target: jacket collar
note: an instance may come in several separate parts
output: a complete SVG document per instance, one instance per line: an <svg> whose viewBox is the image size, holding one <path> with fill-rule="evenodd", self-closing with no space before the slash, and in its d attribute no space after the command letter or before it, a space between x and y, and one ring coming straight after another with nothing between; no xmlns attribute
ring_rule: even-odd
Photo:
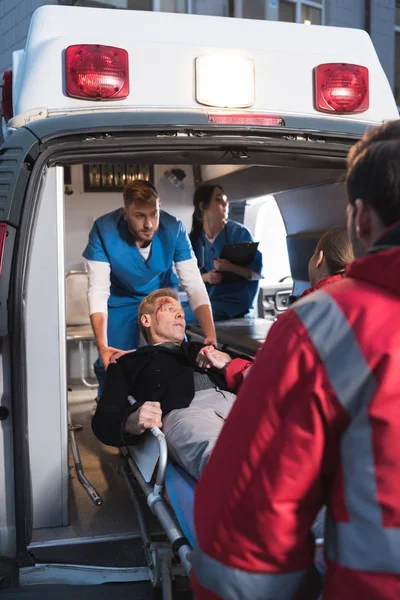
<svg viewBox="0 0 400 600"><path fill-rule="evenodd" d="M387 228L378 239L369 253L363 258L355 261L350 266L347 273L348 277L370 283L400 296L400 221Z"/></svg>

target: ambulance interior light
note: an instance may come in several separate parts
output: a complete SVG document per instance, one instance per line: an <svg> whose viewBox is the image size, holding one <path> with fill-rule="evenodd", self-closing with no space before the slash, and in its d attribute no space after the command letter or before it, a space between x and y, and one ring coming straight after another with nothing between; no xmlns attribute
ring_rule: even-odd
<svg viewBox="0 0 400 600"><path fill-rule="evenodd" d="M66 50L66 94L71 97L89 100L118 100L126 98L129 94L129 81L128 54L126 50L120 48L95 44L69 46Z"/></svg>
<svg viewBox="0 0 400 600"><path fill-rule="evenodd" d="M316 110L324 112L350 113L365 112L369 107L369 73L367 68L362 66L352 64L340 63L329 63L319 65L314 69L315 100L315 106Z"/></svg>

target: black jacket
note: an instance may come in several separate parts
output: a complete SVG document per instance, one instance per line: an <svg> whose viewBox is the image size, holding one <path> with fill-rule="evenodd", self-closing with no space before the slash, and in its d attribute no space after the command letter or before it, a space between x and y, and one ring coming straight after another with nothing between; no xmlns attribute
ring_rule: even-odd
<svg viewBox="0 0 400 600"><path fill-rule="evenodd" d="M135 411L146 401L160 402L163 416L175 409L188 407L195 395L193 371L197 370L196 359L198 353L205 345L195 342L184 342L179 346L173 348L162 346L146 346L122 356L116 363L111 363L108 368L105 386L92 421L93 432L105 444L117 447L134 444L138 437L124 433L125 420L129 414ZM213 383L221 389L228 390L223 372L211 368L208 373ZM130 405L127 398L131 394L137 402L134 406Z"/></svg>

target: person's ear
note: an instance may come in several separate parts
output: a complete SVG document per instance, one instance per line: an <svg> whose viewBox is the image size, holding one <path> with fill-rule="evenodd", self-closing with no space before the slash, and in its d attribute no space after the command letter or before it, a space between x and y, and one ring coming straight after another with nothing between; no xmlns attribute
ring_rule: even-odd
<svg viewBox="0 0 400 600"><path fill-rule="evenodd" d="M142 314L140 320L142 325L146 328L150 328L151 324L150 315L148 314Z"/></svg>
<svg viewBox="0 0 400 600"><path fill-rule="evenodd" d="M322 265L324 258L324 254L322 250L318 253L316 260L316 267L318 268Z"/></svg>
<svg viewBox="0 0 400 600"><path fill-rule="evenodd" d="M127 210L125 205L123 205L121 211L122 209L122 213L124 220L127 220Z"/></svg>
<svg viewBox="0 0 400 600"><path fill-rule="evenodd" d="M372 230L372 223L371 206L362 200L358 199L355 201L353 217L354 221L354 227L357 238L361 240L367 240L370 238Z"/></svg>

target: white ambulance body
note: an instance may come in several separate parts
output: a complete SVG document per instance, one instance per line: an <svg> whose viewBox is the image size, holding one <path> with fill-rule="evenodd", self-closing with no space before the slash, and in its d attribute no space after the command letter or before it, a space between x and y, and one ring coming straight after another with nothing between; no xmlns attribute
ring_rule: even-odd
<svg viewBox="0 0 400 600"><path fill-rule="evenodd" d="M330 27L299 27L289 23L220 18L153 12L119 11L47 6L40 9L33 15L25 50L14 53L13 70L13 107L16 118L9 126L18 126L36 117L23 117L31 111L42 111L40 118L91 112L120 110L193 111L204 113L220 108L237 109L264 114L318 118L328 115L347 121L375 124L396 117L397 111L392 93L369 37L364 31ZM65 68L67 47L91 44L122 48L128 52L128 66L129 94L116 100L109 98L105 106L97 100L73 98L66 91L68 76ZM315 109L314 70L325 63L343 63L363 66L368 69L368 107L364 111L337 114L332 110L324 113ZM339 102L342 95L357 95L357 91L339 89L336 95Z"/></svg>
<svg viewBox="0 0 400 600"><path fill-rule="evenodd" d="M245 222L263 249L265 279L258 308L259 319L282 310L293 287L297 294L307 285L307 262L322 231L343 224L346 199L342 180L348 150L368 129L398 117L397 105L369 37L364 31L273 22L170 14L54 6L45 6L34 12L25 49L14 53L12 71L4 75L3 126L6 140L0 152L0 387L0 570L18 573L20 586L35 583L96 583L147 580L149 572L139 537L141 527L117 473L118 454L96 442L90 430L90 416L96 391L77 385L79 378L86 382L95 350L82 354L82 345L66 342L66 325L81 325L68 321L68 276L86 268L81 256L94 218L121 206L121 193L112 178L121 184L133 175L153 178L164 209L178 217L190 228L194 187L202 181L221 184L231 201L231 217ZM102 507L94 506L78 483L68 459L68 406L74 420L85 424L77 438L87 470L105 500ZM124 543L129 545L130 559L112 562ZM275 269L282 247L288 268ZM178 187L172 186L171 169L181 177ZM237 348L245 351L247 341L238 337Z"/></svg>

